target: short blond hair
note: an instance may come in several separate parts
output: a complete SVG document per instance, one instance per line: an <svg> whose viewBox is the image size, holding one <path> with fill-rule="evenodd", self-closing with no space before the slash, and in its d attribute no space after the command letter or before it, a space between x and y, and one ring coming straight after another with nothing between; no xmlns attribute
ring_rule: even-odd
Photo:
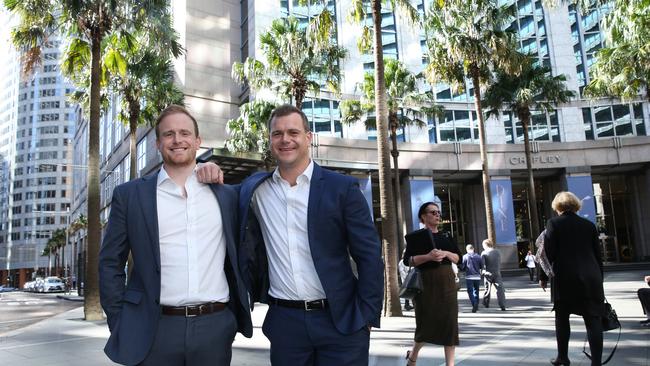
<svg viewBox="0 0 650 366"><path fill-rule="evenodd" d="M570 192L566 191L562 191L557 193L551 204L552 208L557 212L565 212L569 211L574 213L579 211L581 208L581 202L579 198L574 194Z"/></svg>
<svg viewBox="0 0 650 366"><path fill-rule="evenodd" d="M494 245L490 239L485 239L484 241L483 239L482 245L485 247L494 248Z"/></svg>

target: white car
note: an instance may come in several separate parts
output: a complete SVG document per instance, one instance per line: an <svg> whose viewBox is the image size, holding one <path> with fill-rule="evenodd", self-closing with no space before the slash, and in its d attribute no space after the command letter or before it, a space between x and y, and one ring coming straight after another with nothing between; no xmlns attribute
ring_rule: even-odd
<svg viewBox="0 0 650 366"><path fill-rule="evenodd" d="M29 281L25 283L23 287L23 291L31 292L35 291L35 287L36 281Z"/></svg>
<svg viewBox="0 0 650 366"><path fill-rule="evenodd" d="M60 278L56 277L48 277L40 284L39 291L42 292L54 292L56 291L61 292L65 290L65 286L63 281Z"/></svg>

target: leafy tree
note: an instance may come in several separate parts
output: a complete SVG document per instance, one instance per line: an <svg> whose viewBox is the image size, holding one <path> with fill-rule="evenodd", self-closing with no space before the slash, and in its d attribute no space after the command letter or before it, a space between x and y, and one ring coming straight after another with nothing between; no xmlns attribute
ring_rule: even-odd
<svg viewBox="0 0 650 366"><path fill-rule="evenodd" d="M382 6L388 5L393 9L398 9L409 20L414 23L419 21L419 15L417 11L408 0L353 0L349 12L349 20L362 25L362 34L357 44L361 50L366 52L372 47L374 51L375 79L375 110L377 130L378 165L382 242L385 265L385 302L384 311L386 316L402 316L401 306L398 294L398 271L397 262L399 254L397 253L398 241L396 233L397 225L394 210L393 191L392 182L390 178L390 161L388 143L388 109L386 83L384 73L384 63L381 26L382 18ZM372 17L372 25L367 24L365 20Z"/></svg>
<svg viewBox="0 0 650 366"><path fill-rule="evenodd" d="M424 105L432 98L426 93L420 93L418 86L418 77L407 69L400 61L392 59L385 59L385 81L387 93L388 123L392 148L391 153L393 160L393 181L395 193L397 222L402 223L399 182L399 167L398 163L399 151L397 141L397 129L409 126L425 127L427 123L423 118L433 111L440 111L440 108ZM361 85L362 96L361 100L345 100L341 104L342 121L347 124L353 124L363 119L367 129L376 129L375 106L375 84L374 73L367 72ZM397 225L398 237L401 237L399 230L399 225Z"/></svg>
<svg viewBox="0 0 650 366"><path fill-rule="evenodd" d="M650 58L648 54L650 47L650 15L648 2L640 0L615 0L612 12L606 16L604 23L605 43L606 47L599 50L596 55L596 63L590 67L591 80L585 91L587 95L596 96L612 96L627 100L635 99L644 94L646 99L650 101L650 95L647 91L650 84Z"/></svg>
<svg viewBox="0 0 650 366"><path fill-rule="evenodd" d="M71 69L76 75L72 79L77 81L84 80L79 86L86 87L90 90L88 101L89 118L88 137L88 199L87 203L88 223L88 238L87 261L85 279L85 291L84 312L86 320L102 320L103 314L99 300L98 279L98 255L101 231L100 216L99 151L99 126L101 99L100 91L107 81L107 75L102 73L102 44L112 32L127 33L133 24L148 16L152 10L168 5L166 1L147 0L143 1L104 1L92 0L86 1L64 0L59 1L39 0L4 0L6 8L19 16L19 23L12 32L12 38L15 45L24 50L24 70L30 72L39 64L41 57L41 48L52 34L66 35L70 42L68 53L79 51L75 56L85 66ZM88 77L80 77L80 73L87 73ZM89 47L82 47L84 43Z"/></svg>
<svg viewBox="0 0 650 366"><path fill-rule="evenodd" d="M485 90L483 103L486 107L491 108L490 113L498 115L500 108L509 108L519 118L523 127L524 143L528 181L528 204L531 215L531 237L533 241L540 234L539 219L532 166L529 132L532 110L547 112L552 112L557 104L566 103L576 94L572 91L568 90L565 83L567 78L563 75L552 76L550 68L539 66L532 57L526 57L521 65L521 71L514 73L509 73L499 69L495 73L495 81Z"/></svg>
<svg viewBox="0 0 650 366"><path fill-rule="evenodd" d="M268 171L273 159L270 154L269 139L269 133L267 123L273 110L277 106L272 103L260 100L254 100L244 104L239 108L240 112L239 117L229 120L227 124L227 129L230 137L226 141L225 145L228 150L234 152L247 152L254 151L262 154L262 159Z"/></svg>
<svg viewBox="0 0 650 366"><path fill-rule="evenodd" d="M319 94L322 81L331 92L338 93L340 78L339 61L347 55L345 49L337 46L331 42L325 45L313 43L307 36L307 31L301 28L297 18L289 17L274 20L269 31L260 35L260 42L261 48L266 58L266 63L250 57L246 59L244 63L234 62L232 69L232 74L234 79L241 83L247 83L253 91L270 88L284 98L291 99L294 105L301 110L303 101L308 92Z"/></svg>
<svg viewBox="0 0 650 366"><path fill-rule="evenodd" d="M485 124L481 102L481 88L489 84L492 69L498 68L508 72L514 72L521 63L521 56L516 50L514 32L503 29L511 22L515 5L499 6L497 0L483 0L473 1L450 0L433 2L431 10L427 15L426 26L428 39L427 43L430 62L425 71L428 80L433 84L440 82L447 82L456 90L463 90L466 75L472 82L475 107L478 120L483 187L487 224L488 238L496 244L489 178Z"/></svg>
<svg viewBox="0 0 650 366"><path fill-rule="evenodd" d="M55 273L57 272L58 264L59 252L65 248L66 242L66 233L65 229L58 229L53 232L51 236L48 240L44 249L41 255L44 256L48 256L48 263L50 260L50 256L53 255L55 256Z"/></svg>

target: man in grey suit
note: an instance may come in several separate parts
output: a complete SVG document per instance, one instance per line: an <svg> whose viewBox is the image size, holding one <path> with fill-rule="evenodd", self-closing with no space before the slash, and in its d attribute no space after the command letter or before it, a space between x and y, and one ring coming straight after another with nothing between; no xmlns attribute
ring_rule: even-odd
<svg viewBox="0 0 650 366"><path fill-rule="evenodd" d="M482 273L485 278L485 289L483 297L483 304L485 308L489 307L492 287L496 287L498 303L502 311L506 311L506 304L505 289L500 271L501 261L500 252L494 248L493 244L489 239L485 239L482 244L484 250L481 254L482 267L483 267Z"/></svg>
<svg viewBox="0 0 650 366"><path fill-rule="evenodd" d="M247 294L239 273L237 253L237 193L231 186L199 184L195 171L195 157L201 141L195 119L181 106L170 106L161 113L156 124L157 147L163 159L163 165L159 172L121 185L114 190L109 219L99 258L100 294L111 334L104 351L112 361L128 365L230 365L233 340L237 331L249 337L253 334ZM130 251L133 258L133 267L126 285L125 264Z"/></svg>

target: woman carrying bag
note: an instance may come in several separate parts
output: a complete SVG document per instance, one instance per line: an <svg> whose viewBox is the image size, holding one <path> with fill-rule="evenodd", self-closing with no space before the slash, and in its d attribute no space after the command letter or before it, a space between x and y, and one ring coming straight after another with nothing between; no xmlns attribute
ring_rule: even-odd
<svg viewBox="0 0 650 366"><path fill-rule="evenodd" d="M408 243L403 258L404 264L417 267L422 281L422 292L414 298L416 326L413 348L406 354L407 366L415 366L419 350L427 343L436 344L444 346L446 366L454 365L455 346L459 344L458 331L458 309L457 292L454 273L450 264L459 262L461 256L458 247L449 234L438 230L441 219L441 214L439 206L432 202L427 202L420 207L418 213L419 220L430 232L434 242L428 247L424 245L414 246Z"/></svg>

